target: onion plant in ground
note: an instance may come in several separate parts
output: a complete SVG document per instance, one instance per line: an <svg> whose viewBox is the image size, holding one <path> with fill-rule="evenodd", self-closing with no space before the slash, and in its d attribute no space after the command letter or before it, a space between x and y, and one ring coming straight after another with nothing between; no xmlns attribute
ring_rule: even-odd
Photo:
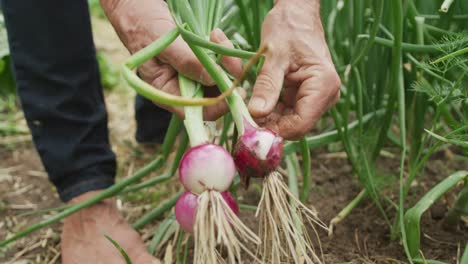
<svg viewBox="0 0 468 264"><path fill-rule="evenodd" d="M161 103L184 106L186 110L186 123L174 116L163 145L155 160L134 174L95 197L80 204L58 209L59 213L0 242L2 246L59 220L102 199L121 194L133 192L168 181L177 173L180 160L208 142L219 150L224 149L233 155L240 175L231 180L231 172L220 172L227 182L214 182L209 177L210 187L204 182L200 187L197 173L186 177L179 167L183 185L191 192L186 192L179 198L180 193L159 205L133 224L138 230L160 216L166 216L154 233L149 250L152 254L162 243L173 240L169 245L177 263L186 262L190 244L177 222L189 233L198 228L222 224L215 221L207 225L208 217L196 224L196 217L204 218L195 205L203 199L217 202L205 203L203 209L219 203L212 214L228 219L223 235L230 232L230 223L236 228L235 203L227 192L226 183L232 193L250 178L246 172L260 176L276 169L287 176L288 184L274 185L276 181L267 181L280 174L269 175L265 181L265 190L288 194L272 204L301 209L289 211L290 219L272 218L278 222L285 221L293 230L295 242L279 241L281 249L276 249L261 244L268 241L260 241L259 258L274 263L281 261L299 263L307 253L315 252L316 256L304 260L311 263L322 261L319 241L310 241L310 235L314 235L312 225L306 225L309 220L319 222L312 207L297 206L307 201L314 179L311 179L311 150L324 146L337 146L345 151L353 172L362 189L349 204L342 204L343 210L329 222L328 232L331 237L350 213L366 199L372 201L387 225L389 235L395 244L400 243L409 263L438 263L443 260L426 259L421 243L421 216L441 197L454 189L460 190L457 200L447 214L445 221L456 229L468 209L467 195L468 171L453 171L421 197L412 195L426 175L426 165L433 154L442 151L449 151L454 158L468 164L468 36L464 29L468 28L468 3L464 1L386 1L380 0L358 1L331 0L321 2L322 19L327 39L335 65L342 79L341 98L337 105L323 117L311 134L296 142L285 142L280 146L274 134L257 127L246 111L244 103L233 87L233 82L242 86L249 94L262 61L260 42L261 21L272 6L272 1L239 0L233 1L202 1L174 0L169 3L178 27L128 60L123 69L124 79L139 93ZM203 87L181 77L182 97L173 97L156 91L141 81L132 70L149 58L158 54L179 35L186 41L218 85L222 93L217 99L202 99ZM220 120L210 137L194 132L204 130L198 111L204 106L216 103L220 100L227 100L232 110ZM218 64L220 57L227 55L245 59L245 78L237 79L227 74ZM390 150L398 150L401 166L385 179L380 175L378 161ZM206 37L214 27L221 27L235 44L235 48L222 46L209 42ZM214 244L198 252L195 244L195 253L215 260L220 257ZM150 172L164 167L169 159L172 163L161 176L141 181ZM254 134L267 148L255 150L249 142L250 134ZM239 257L239 251L227 248L229 253L228 262ZM459 263L466 261L467 249L462 245ZM263 238L284 238L273 236L271 230L265 229L267 233ZM270 149L280 147L276 155L270 156ZM253 210L266 210L266 205L262 204ZM268 226L275 221L259 219ZM250 149L239 154L239 146ZM252 157L260 157L259 162L252 162ZM253 207L240 204L241 210ZM267 192L262 201L273 196ZM260 59L259 64L251 59L256 56ZM253 234L248 236L253 243L256 239ZM177 136L181 140L176 148L175 143ZM187 152L188 142L193 149ZM171 211L176 204L175 216ZM397 190L394 196L386 195Z"/></svg>

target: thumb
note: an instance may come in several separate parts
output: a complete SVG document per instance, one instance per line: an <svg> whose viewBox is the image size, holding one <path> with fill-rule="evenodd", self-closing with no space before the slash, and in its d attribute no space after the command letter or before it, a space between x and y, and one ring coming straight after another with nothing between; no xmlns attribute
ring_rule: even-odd
<svg viewBox="0 0 468 264"><path fill-rule="evenodd" d="M253 93L248 106L250 112L253 117L258 118L264 117L270 114L274 109L278 101L281 91L283 85L284 77L284 73L283 69L276 64L270 59L272 57L267 57L263 66L258 76L255 84L253 89Z"/></svg>

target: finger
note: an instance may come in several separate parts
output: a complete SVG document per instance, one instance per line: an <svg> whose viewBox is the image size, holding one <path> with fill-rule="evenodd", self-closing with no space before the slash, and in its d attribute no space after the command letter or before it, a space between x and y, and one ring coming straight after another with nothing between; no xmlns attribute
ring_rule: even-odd
<svg viewBox="0 0 468 264"><path fill-rule="evenodd" d="M158 89L164 92L178 96L180 96L180 91L178 83L177 75L176 74L171 77L172 78L167 79L166 80L165 75L160 75L159 78L154 79L151 85L155 87L158 87ZM182 107L178 107L170 106L156 102L153 102L160 107L169 111L175 114L179 117L183 119L184 119L185 115L185 114Z"/></svg>
<svg viewBox="0 0 468 264"><path fill-rule="evenodd" d="M296 100L298 89L299 86L291 87L285 87L281 96L281 102L282 102L288 107L294 107Z"/></svg>
<svg viewBox="0 0 468 264"><path fill-rule="evenodd" d="M328 69L330 70L321 71L321 74L307 79L303 82L299 89L296 102L293 113L284 115L278 122L279 131L280 135L287 139L296 139L301 137L311 130L314 125L320 118L336 101L339 95L340 81L334 69Z"/></svg>
<svg viewBox="0 0 468 264"><path fill-rule="evenodd" d="M282 115L278 112L272 112L271 114L265 117L261 118L256 118L255 121L260 127L264 127L269 129L279 134L279 129L278 122L280 119Z"/></svg>
<svg viewBox="0 0 468 264"><path fill-rule="evenodd" d="M240 77L242 73L242 60L239 58L227 56L222 56L221 63L226 69L230 73L237 78L241 78ZM210 40L215 43L224 46L228 48L234 48L234 46L224 33L223 31L217 28L212 31L212 32L210 36Z"/></svg>
<svg viewBox="0 0 468 264"><path fill-rule="evenodd" d="M223 101L215 105L207 107L204 108L204 120L213 121L217 120L218 119L225 114L230 110L228 105L224 99ZM246 97L246 93L243 89L239 88L237 90L240 95L244 100Z"/></svg>
<svg viewBox="0 0 468 264"><path fill-rule="evenodd" d="M253 90L253 94L248 106L249 110L253 117L257 118L266 116L270 114L273 110L278 101L283 83L284 77L284 70L273 60L271 56L267 56L267 58L258 76L255 84Z"/></svg>
<svg viewBox="0 0 468 264"><path fill-rule="evenodd" d="M191 79L199 82L207 86L212 86L216 84L203 66L187 44L179 37L165 50L157 57L164 62L171 65L176 71L181 73Z"/></svg>

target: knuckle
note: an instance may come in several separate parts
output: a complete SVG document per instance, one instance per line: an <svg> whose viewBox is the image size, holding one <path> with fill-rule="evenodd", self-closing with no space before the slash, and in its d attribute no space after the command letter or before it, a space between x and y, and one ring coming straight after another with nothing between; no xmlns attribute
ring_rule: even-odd
<svg viewBox="0 0 468 264"><path fill-rule="evenodd" d="M219 39L219 40L218 44L223 46L225 47L232 48L234 47L231 41L225 37L222 38L224 39Z"/></svg>
<svg viewBox="0 0 468 264"><path fill-rule="evenodd" d="M339 91L341 86L341 82L340 78L335 69L332 65L328 70L327 73L327 82L330 86L330 88L334 91L334 95L337 91Z"/></svg>
<svg viewBox="0 0 468 264"><path fill-rule="evenodd" d="M281 130L283 135L286 139L293 140L299 139L307 133L313 127L313 123L306 120L297 115L291 115L283 119L280 125Z"/></svg>
<svg viewBox="0 0 468 264"><path fill-rule="evenodd" d="M198 59L197 61L196 57L192 56L185 56L187 57L183 57L183 60L182 58L184 64L190 67L197 67L198 65Z"/></svg>
<svg viewBox="0 0 468 264"><path fill-rule="evenodd" d="M339 101L341 93L341 92L338 88L338 90L333 101L333 105L334 105Z"/></svg>
<svg viewBox="0 0 468 264"><path fill-rule="evenodd" d="M152 76L153 80L151 83L151 85L159 89L160 89L166 85L173 77L175 73L174 71L167 67L157 67L159 68L155 69Z"/></svg>
<svg viewBox="0 0 468 264"><path fill-rule="evenodd" d="M321 86L322 86L325 98L329 99L331 101L336 100L334 99L338 96L339 98L341 84L341 80L340 80L339 76L333 66L331 66L326 68L322 74L323 77L321 81Z"/></svg>
<svg viewBox="0 0 468 264"><path fill-rule="evenodd" d="M223 115L224 111L221 109L206 108L205 107L203 117L204 115L204 120L209 121L215 121Z"/></svg>
<svg viewBox="0 0 468 264"><path fill-rule="evenodd" d="M268 73L264 73L258 77L256 83L257 87L260 87L262 93L271 93L275 92L276 89L274 80L272 76Z"/></svg>

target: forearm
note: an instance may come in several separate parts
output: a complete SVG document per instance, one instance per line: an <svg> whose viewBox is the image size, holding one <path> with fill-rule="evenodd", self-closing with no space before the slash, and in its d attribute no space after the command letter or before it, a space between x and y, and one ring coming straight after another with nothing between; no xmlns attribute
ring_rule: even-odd
<svg viewBox="0 0 468 264"><path fill-rule="evenodd" d="M275 27L282 27L284 31L304 32L302 34L311 34L311 32L319 32L323 35L323 29L320 16L320 0L276 0L273 8L268 15L272 21L274 21Z"/></svg>
<svg viewBox="0 0 468 264"><path fill-rule="evenodd" d="M164 34L163 30L176 27L166 4L163 0L100 0L102 6L107 16L123 43L131 53L133 53L145 47Z"/></svg>

